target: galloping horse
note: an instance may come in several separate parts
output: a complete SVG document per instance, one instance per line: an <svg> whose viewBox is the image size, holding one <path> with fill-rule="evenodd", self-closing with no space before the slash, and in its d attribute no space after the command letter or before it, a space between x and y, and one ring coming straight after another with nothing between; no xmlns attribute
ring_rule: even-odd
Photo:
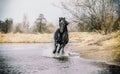
<svg viewBox="0 0 120 74"><path fill-rule="evenodd" d="M53 52L54 54L57 52L57 53L60 53L61 50L62 49L62 53L64 53L64 48L65 46L68 42L69 41L69 37L68 37L68 29L67 29L67 25L70 24L66 21L65 17L61 17L59 18L59 28L56 31L54 35L54 41L55 41L55 48ZM57 48L59 49L57 50ZM58 47L59 47L59 48Z"/></svg>

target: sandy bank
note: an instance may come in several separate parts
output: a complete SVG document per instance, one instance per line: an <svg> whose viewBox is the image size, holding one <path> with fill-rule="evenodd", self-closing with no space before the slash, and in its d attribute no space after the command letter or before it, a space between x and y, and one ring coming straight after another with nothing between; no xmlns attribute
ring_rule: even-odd
<svg viewBox="0 0 120 74"><path fill-rule="evenodd" d="M104 35L93 33L88 33L84 32L86 33L81 33L80 38L80 43L76 45L76 46L73 50L73 51L78 52L79 52L81 57L89 59L104 61L109 62L116 63L120 64L120 57L119 59L120 55L120 50L118 49L114 49L114 48L113 46L117 44L116 38L119 36L115 33L110 34L106 35Z"/></svg>

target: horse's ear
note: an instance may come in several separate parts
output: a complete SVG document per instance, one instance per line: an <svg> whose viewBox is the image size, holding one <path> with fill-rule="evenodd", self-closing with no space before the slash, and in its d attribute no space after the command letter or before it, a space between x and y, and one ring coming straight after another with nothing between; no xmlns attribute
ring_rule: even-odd
<svg viewBox="0 0 120 74"><path fill-rule="evenodd" d="M69 23L70 22L66 21L66 25L69 25Z"/></svg>
<svg viewBox="0 0 120 74"><path fill-rule="evenodd" d="M67 22L67 26L68 25L71 23Z"/></svg>
<svg viewBox="0 0 120 74"><path fill-rule="evenodd" d="M61 17L59 17L59 23L61 21Z"/></svg>

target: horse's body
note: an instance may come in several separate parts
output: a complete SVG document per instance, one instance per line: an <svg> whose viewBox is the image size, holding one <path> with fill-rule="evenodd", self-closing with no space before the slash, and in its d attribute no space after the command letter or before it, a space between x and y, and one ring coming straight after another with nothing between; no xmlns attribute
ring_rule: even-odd
<svg viewBox="0 0 120 74"><path fill-rule="evenodd" d="M64 53L64 48L65 46L68 42L69 41L69 37L68 37L68 30L67 29L68 22L66 21L65 18L62 17L61 18L59 18L59 26L61 27L57 29L54 36L54 41L55 41L55 48L53 52L55 54L57 52L60 53L61 50L62 49L62 53ZM57 50L57 48L59 49ZM59 47L59 48L58 48Z"/></svg>

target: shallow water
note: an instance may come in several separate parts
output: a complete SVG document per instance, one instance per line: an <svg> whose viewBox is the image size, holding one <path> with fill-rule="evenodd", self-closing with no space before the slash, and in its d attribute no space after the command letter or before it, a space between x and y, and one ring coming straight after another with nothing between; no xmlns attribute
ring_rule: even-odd
<svg viewBox="0 0 120 74"><path fill-rule="evenodd" d="M44 44L0 44L0 74L120 74L120 68L119 66L111 65L107 64L103 62L98 62L81 58L79 55L75 55L67 56L63 58L52 58L55 56L52 53L53 48L53 44L51 43L46 43ZM71 53L68 48L65 49ZM71 45L73 45L72 43Z"/></svg>

